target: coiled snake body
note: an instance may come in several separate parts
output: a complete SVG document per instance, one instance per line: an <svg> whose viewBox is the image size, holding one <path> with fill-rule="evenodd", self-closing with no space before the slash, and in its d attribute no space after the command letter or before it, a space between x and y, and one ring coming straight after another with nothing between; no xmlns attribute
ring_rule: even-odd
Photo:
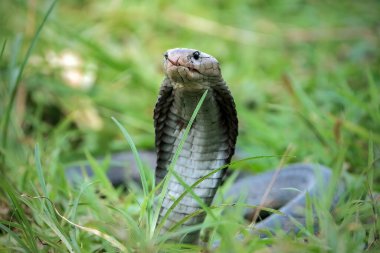
<svg viewBox="0 0 380 253"><path fill-rule="evenodd" d="M174 170L186 184L191 185L199 179L230 162L235 150L236 139L238 134L238 123L234 100L225 82L222 77L218 61L212 56L194 49L177 48L169 50L165 53L164 66L165 78L161 86L159 95L154 112L155 142L156 150L156 184L164 178L187 125L196 106L203 94L207 89L207 94L194 122L180 154L174 166ZM257 224L255 228L264 228L272 230L277 226L288 232L292 231L296 232L298 228L291 220L296 219L300 224L305 224L305 216L302 210L305 205L307 192L311 197L320 195L332 176L330 170L322 166L309 164L295 164L276 172L269 172L256 176L246 176L237 181L226 195L237 199L241 193L245 193L245 202L250 205L266 204L265 206L279 209L284 215L273 214ZM163 228L163 233L187 216L201 209L199 202L188 193L171 212L165 222ZM226 176L226 168L213 174L195 187L193 191L206 205L210 205L218 188ZM167 194L164 199L160 214L159 222L174 202L185 190L182 184L174 177L170 177ZM120 167L114 165L109 172L111 180L123 177L127 171ZM201 214L188 219L181 226L192 226L203 222L205 216ZM181 242L194 243L198 241L199 231L195 231L180 238ZM154 165L154 155L150 153L144 153L142 158ZM122 155L119 160L134 164L130 155ZM273 186L267 193L264 204L261 198L274 177ZM69 169L68 174L71 178L80 171L78 167ZM129 170L136 179L136 168L132 165ZM250 215L253 211L247 208L246 216Z"/></svg>

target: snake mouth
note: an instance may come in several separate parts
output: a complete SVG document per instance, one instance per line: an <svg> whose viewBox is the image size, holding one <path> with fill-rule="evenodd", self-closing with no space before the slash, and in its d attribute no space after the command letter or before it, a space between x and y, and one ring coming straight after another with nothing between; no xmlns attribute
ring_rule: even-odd
<svg viewBox="0 0 380 253"><path fill-rule="evenodd" d="M201 74L200 71L194 68L187 66L185 66L178 62L178 58L177 61L175 61L171 60L168 56L168 58L165 58L174 66L186 68L191 72L192 72L196 73Z"/></svg>
<svg viewBox="0 0 380 253"><path fill-rule="evenodd" d="M191 67L186 67L190 72L195 72L195 73L201 74L197 69L194 68L191 68ZM185 67L185 66L184 66Z"/></svg>

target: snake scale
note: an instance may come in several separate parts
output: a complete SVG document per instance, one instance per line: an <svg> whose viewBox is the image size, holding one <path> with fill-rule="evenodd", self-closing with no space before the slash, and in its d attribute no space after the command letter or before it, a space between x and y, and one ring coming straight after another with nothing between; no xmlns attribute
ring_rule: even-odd
<svg viewBox="0 0 380 253"><path fill-rule="evenodd" d="M222 77L218 61L212 56L194 49L176 48L167 51L164 55L164 67L165 77L160 89L159 96L154 111L155 142L156 154L149 152L142 152L141 156L151 167L155 166L156 184L164 179L168 171L168 167L171 162L193 112L203 94L207 89L207 94L186 139L181 152L174 166L174 170L186 184L191 185L214 170L229 164L234 153L236 141L238 134L238 120L234 101L230 91ZM310 164L293 164L276 172L272 171L254 176L248 175L240 176L224 197L237 200L244 192L244 202L249 205L258 205L262 204L267 207L279 209L282 214L273 214L256 224L252 232L264 236L265 234L257 231L264 229L271 231L278 227L287 232L298 232L300 227L295 225L294 220L303 226L305 222L305 213L306 195L318 197L327 187L331 177L331 171L327 168L320 165ZM115 184L128 182L128 180L139 180L137 169L131 154L118 154L111 159L115 163L108 172L111 182ZM162 231L164 233L184 218L201 209L200 203L191 194L187 194L170 213L164 223ZM207 206L211 205L218 188L227 176L227 168L216 172L196 186L193 191ZM159 222L177 198L184 192L185 188L175 177L171 176L168 183L168 189L161 208ZM195 231L174 239L186 243L199 243L199 231ZM204 222L205 216L204 212L188 219L180 226L184 227L196 225ZM78 174L82 173L79 166L67 169L67 175L71 180ZM254 211L250 208L246 208L244 216L252 218ZM91 168L87 166L87 173L91 175ZM123 168L128 163L128 169ZM266 192L271 183L272 187Z"/></svg>

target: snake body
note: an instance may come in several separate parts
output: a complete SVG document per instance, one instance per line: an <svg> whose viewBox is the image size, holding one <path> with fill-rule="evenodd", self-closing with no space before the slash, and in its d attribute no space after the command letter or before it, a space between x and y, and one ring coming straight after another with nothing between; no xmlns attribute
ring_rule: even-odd
<svg viewBox="0 0 380 253"><path fill-rule="evenodd" d="M191 185L214 170L229 163L234 152L237 134L237 118L234 101L221 75L218 62L214 57L196 50L188 49L173 49L165 52L164 68L166 76L161 87L159 97L154 112L155 140L157 156L156 181L160 182L165 176L187 125L203 93L208 90L207 95L192 126L179 157L174 166L174 170L186 184ZM164 231L177 223L186 216L198 211L202 206L188 193L171 212L164 224ZM227 170L221 170L206 179L192 190L206 205L210 205ZM184 186L174 177L170 177L169 186L163 202L160 217L162 218L173 203L185 190ZM198 215L186 221L183 226L195 225L203 222L205 215ZM196 241L199 233L194 232L185 236L182 241L192 243Z"/></svg>
<svg viewBox="0 0 380 253"><path fill-rule="evenodd" d="M207 94L188 135L178 159L175 163L173 169L183 182L178 182L177 178L173 176L169 177L168 188L160 212L159 223L175 201L185 190L183 183L190 185L214 170L229 164L234 153L238 129L238 123L234 100L222 76L218 61L210 55L194 49L178 48L169 50L164 54L164 67L165 77L160 89L159 96L154 111L154 120L156 155L148 152L141 153L143 160L147 161L152 167L156 166L155 174L157 183L164 179L192 114L203 94L207 89ZM285 215L273 214L256 225L254 229L265 229L274 230L277 226L288 232L297 232L300 227L295 225L294 219L298 221L301 225L305 225L305 214L306 194L317 197L321 195L326 188L331 176L331 171L323 166L308 164L295 164L276 172L269 172L256 176L244 176L235 182L225 197L236 200L244 194L244 202L249 205L261 205L277 209ZM170 211L162 230L163 234L186 217L201 209L201 204L188 192L175 208ZM212 202L217 190L227 175L227 170L223 169L213 174L195 187L193 191L205 205L209 206ZM113 156L113 161L119 161L120 166L112 166L108 174L113 183L129 181L124 179L127 172L134 180L139 181L138 173L131 154ZM187 243L198 243L199 230L174 239ZM204 221L205 215L199 214L188 219L180 226L185 227L199 224ZM81 173L79 166L68 169L67 176L73 180L75 174ZM248 218L252 218L252 208L247 208L243 213ZM273 187L267 193L266 190L272 182ZM129 166L128 171L123 167L127 162ZM87 172L91 174L91 169L87 166ZM260 235L265 235L260 232L254 232ZM262 198L266 194L264 203Z"/></svg>

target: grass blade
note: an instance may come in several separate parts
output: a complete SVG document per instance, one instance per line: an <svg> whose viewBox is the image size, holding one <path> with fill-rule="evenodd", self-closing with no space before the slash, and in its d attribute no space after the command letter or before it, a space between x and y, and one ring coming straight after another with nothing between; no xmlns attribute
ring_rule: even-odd
<svg viewBox="0 0 380 253"><path fill-rule="evenodd" d="M39 216L54 232L61 240L65 245L69 252L74 252L73 248L71 245L69 240L64 233L61 226L56 218L54 211L54 205L48 197L48 193L46 183L44 178L43 173L40 157L39 145L37 143L35 146L35 160L38 178L41 187L43 192L43 197L41 201L41 204L43 208L44 213ZM44 199L48 199L51 205L46 205ZM34 208L31 205L28 206L32 209Z"/></svg>
<svg viewBox="0 0 380 253"><path fill-rule="evenodd" d="M154 187L154 181L153 176L149 175L150 171L147 171L144 167L135 145L130 135L126 129L113 117L111 118L119 128L127 141L131 149L134 156L135 161L136 161L140 176L144 194L144 196L147 201L142 202L147 205L145 206L143 205L142 211L140 215L140 219L145 216L145 211L148 214L147 219L147 224L150 230L149 235L152 236L154 227L151 213L153 210L153 198L154 196L150 194L149 189L150 185L153 191ZM148 182L147 178L152 179Z"/></svg>
<svg viewBox="0 0 380 253"><path fill-rule="evenodd" d="M28 250L25 252L30 252L32 253L32 251L29 251L27 246L21 238L14 232L9 227L2 224L3 221L0 221L0 229L4 231L16 241L23 249ZM14 226L13 228L15 228Z"/></svg>
<svg viewBox="0 0 380 253"><path fill-rule="evenodd" d="M0 54L0 60L2 58L6 47L7 41L8 40L4 40Z"/></svg>
<svg viewBox="0 0 380 253"><path fill-rule="evenodd" d="M105 157L101 165L98 162L88 151L87 152L86 150L85 155L93 171L95 178L98 178L102 186L102 193L107 195L106 196L109 198L114 201L117 201L118 197L114 187L112 185L106 175L104 168L105 166L107 169L109 162L110 158L109 157Z"/></svg>
<svg viewBox="0 0 380 253"><path fill-rule="evenodd" d="M111 118L119 128L127 141L130 147L133 154L139 170L140 175L143 188L144 194L146 197L149 193L149 189L147 179L147 173L145 169L144 171L144 167L135 145L132 138L126 129L120 124L118 120L113 117L111 117Z"/></svg>
<svg viewBox="0 0 380 253"><path fill-rule="evenodd" d="M37 143L35 146L35 161L37 172L38 179L43 192L43 195L47 197L48 197L48 194L45 180L43 174L41 162L40 157L39 145Z"/></svg>
<svg viewBox="0 0 380 253"><path fill-rule="evenodd" d="M57 1L58 0L54 0L50 6L43 19L35 34L34 35L23 61L20 67L20 71L19 71L16 79L14 84L11 87L10 98L8 104L6 108L5 116L3 124L2 135L2 146L5 151L7 145L8 133L10 117L16 95L21 78L25 67L34 48L38 38L45 24Z"/></svg>
<svg viewBox="0 0 380 253"><path fill-rule="evenodd" d="M25 241L27 252L38 252L38 247L37 247L35 238L37 237L27 216L25 212L21 202L17 196L18 195L15 191L13 186L9 184L9 182L6 177L1 176L1 181L0 187L5 193L8 197L12 206L15 219L20 224L22 233L23 240Z"/></svg>

